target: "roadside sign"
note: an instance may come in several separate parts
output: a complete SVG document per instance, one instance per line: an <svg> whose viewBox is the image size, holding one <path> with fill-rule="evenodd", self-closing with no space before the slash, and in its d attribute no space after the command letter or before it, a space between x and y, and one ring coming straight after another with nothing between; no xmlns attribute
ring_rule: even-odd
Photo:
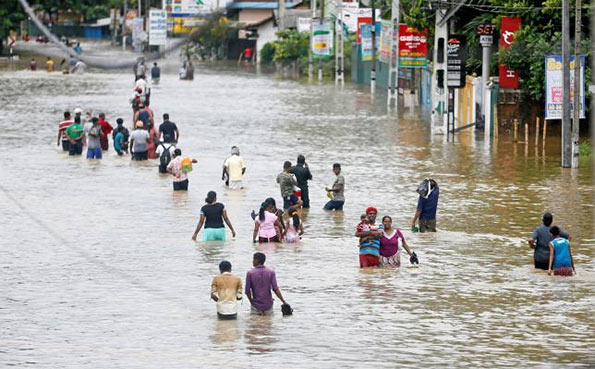
<svg viewBox="0 0 595 369"><path fill-rule="evenodd" d="M452 88L461 88L465 86L466 78L466 72L465 68L466 58L465 48L466 40L464 36L460 35L449 35L447 43L447 87Z"/></svg>

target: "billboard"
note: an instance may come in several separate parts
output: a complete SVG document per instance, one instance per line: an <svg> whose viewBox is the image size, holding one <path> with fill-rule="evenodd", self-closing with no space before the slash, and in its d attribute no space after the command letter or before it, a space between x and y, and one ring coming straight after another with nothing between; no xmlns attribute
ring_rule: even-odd
<svg viewBox="0 0 595 369"><path fill-rule="evenodd" d="M319 22L314 22L312 25L311 50L314 59L327 59L331 57L333 53L333 39L332 24L330 20L326 19L321 25Z"/></svg>
<svg viewBox="0 0 595 369"><path fill-rule="evenodd" d="M545 75L546 81L545 86L546 92L545 115L545 119L562 119L563 93L563 66L561 54L548 54L545 58ZM579 99L580 103L580 118L584 120L585 116L585 55L580 55L580 95ZM574 55L570 55L570 102L571 116L574 109L573 103L574 93L574 72L575 60Z"/></svg>
<svg viewBox="0 0 595 369"><path fill-rule="evenodd" d="M515 17L502 17L501 30L499 47L502 49L510 48L514 41L514 33L520 29L521 25L521 18ZM499 68L499 86L502 88L518 89L518 71L508 68L500 63Z"/></svg>
<svg viewBox="0 0 595 369"><path fill-rule="evenodd" d="M167 13L163 10L150 9L149 14L149 45L166 45L167 27Z"/></svg>
<svg viewBox="0 0 595 369"><path fill-rule="evenodd" d="M466 40L464 36L460 35L449 35L447 43L447 87L452 88L460 88L465 86L466 78L466 70L465 66L466 60L466 55L465 50Z"/></svg>
<svg viewBox="0 0 595 369"><path fill-rule="evenodd" d="M428 40L428 31L427 29L420 31L405 24L399 24L399 67L418 68L422 68L427 66Z"/></svg>

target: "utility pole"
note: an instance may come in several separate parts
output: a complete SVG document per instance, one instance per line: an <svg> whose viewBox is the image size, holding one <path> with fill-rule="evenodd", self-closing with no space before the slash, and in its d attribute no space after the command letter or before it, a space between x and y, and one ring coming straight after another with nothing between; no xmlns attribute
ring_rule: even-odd
<svg viewBox="0 0 595 369"><path fill-rule="evenodd" d="M279 30L283 30L285 27L284 28L285 14L285 0L278 0L278 12L279 22L278 24Z"/></svg>
<svg viewBox="0 0 595 369"><path fill-rule="evenodd" d="M318 63L318 81L321 82L322 82L323 77L322 68L322 58L319 58ZM321 10L320 21L320 25L322 25L324 21L324 15L325 1L327 0L321 0Z"/></svg>
<svg viewBox="0 0 595 369"><path fill-rule="evenodd" d="M308 77L309 81L312 81L313 77L313 57L312 50L313 28L314 20L316 17L316 0L311 0L312 17L311 20L310 25L311 23L310 32L310 45L309 50L308 71Z"/></svg>
<svg viewBox="0 0 595 369"><path fill-rule="evenodd" d="M579 154L579 149L580 107L581 100L580 95L582 86L581 79L581 60L580 56L581 52L580 46L581 40L581 12L582 0L576 0L575 21L575 36L574 65L574 97L573 101L574 113L572 125L572 147L571 154L572 152L571 168L578 168Z"/></svg>
<svg viewBox="0 0 595 369"><path fill-rule="evenodd" d="M488 86L490 72L491 52L493 41L493 35L494 27L490 24L482 24L478 26L477 33L480 37L480 43L482 47L482 63L481 100L481 115L484 121L488 107L486 103L486 98L488 91Z"/></svg>
<svg viewBox="0 0 595 369"><path fill-rule="evenodd" d="M123 14L122 23L121 28L122 26L122 46L123 50L125 50L126 44L126 23L128 8L128 0L124 0Z"/></svg>
<svg viewBox="0 0 595 369"><path fill-rule="evenodd" d="M371 31L372 39L372 58L370 78L371 88L371 92L372 96L375 92L376 80L376 22L375 1L371 0L372 16L372 27Z"/></svg>
<svg viewBox="0 0 595 369"><path fill-rule="evenodd" d="M392 29L391 45L390 49L388 91L387 106L391 106L391 100L394 100L395 110L398 114L398 92L399 66L399 33L400 11L400 0L392 0L392 7L391 15L392 21Z"/></svg>
<svg viewBox="0 0 595 369"><path fill-rule="evenodd" d="M339 15L335 23L335 43L336 47L335 54L335 82L337 85L340 81L343 86L344 84L344 48L343 25L343 7L341 2L339 2L335 9L338 11Z"/></svg>
<svg viewBox="0 0 595 369"><path fill-rule="evenodd" d="M448 34L448 23L441 21L446 18L448 4L444 1L437 4L438 8L436 10L433 61L433 70L431 87L432 91L432 133L446 133L446 105L447 101L446 80L446 65L447 61L446 52L446 46Z"/></svg>
<svg viewBox="0 0 595 369"><path fill-rule="evenodd" d="M563 86L562 126L562 167L567 168L571 167L571 157L572 151L570 112L570 77L569 54L570 35L569 18L569 0L562 0L562 52L563 78L562 82Z"/></svg>

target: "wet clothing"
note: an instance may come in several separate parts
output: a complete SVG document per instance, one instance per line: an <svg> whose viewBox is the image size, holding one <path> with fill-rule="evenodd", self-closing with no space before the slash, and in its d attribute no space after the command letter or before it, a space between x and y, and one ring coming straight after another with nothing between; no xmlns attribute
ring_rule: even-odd
<svg viewBox="0 0 595 369"><path fill-rule="evenodd" d="M243 158L239 155L232 155L224 161L224 165L228 174L230 182L237 181L242 181L243 177L243 171L246 167Z"/></svg>
<svg viewBox="0 0 595 369"><path fill-rule="evenodd" d="M130 138L133 143L132 152L136 153L140 153L142 152L147 153L148 149L147 148L147 139L149 139L149 133L143 129L136 129L131 134Z"/></svg>
<svg viewBox="0 0 595 369"><path fill-rule="evenodd" d="M344 201L329 200L324 206L323 209L326 210L335 210L340 211L338 210L343 210L344 202Z"/></svg>
<svg viewBox="0 0 595 369"><path fill-rule="evenodd" d="M160 78L160 68L157 66L153 66L151 70L151 78L154 80L159 80Z"/></svg>
<svg viewBox="0 0 595 369"><path fill-rule="evenodd" d="M224 205L220 203L215 203L211 204L204 205L201 209L201 214L205 216L205 223L204 228L224 228L223 215Z"/></svg>
<svg viewBox="0 0 595 369"><path fill-rule="evenodd" d="M176 137L175 132L177 128L176 124L170 121L164 121L159 127L159 133L161 133L163 138L163 142L168 143L176 143Z"/></svg>
<svg viewBox="0 0 595 369"><path fill-rule="evenodd" d="M81 155L82 153L83 146L82 144L82 140L76 140L78 141L70 142L69 143L69 155L73 156L74 155Z"/></svg>
<svg viewBox="0 0 595 369"><path fill-rule="evenodd" d="M90 149L101 149L101 145L100 141L101 135L102 129L101 131L101 126L97 124L93 124L88 126L86 130L87 136L87 148Z"/></svg>
<svg viewBox="0 0 595 369"><path fill-rule="evenodd" d="M77 141L81 140L84 135L83 129L82 125L78 124L79 123L74 123L69 126L68 127L65 132L68 138L73 141Z"/></svg>
<svg viewBox="0 0 595 369"><path fill-rule="evenodd" d="M378 257L380 256L380 238L374 238L370 239L363 240L360 244L359 255L372 255ZM370 231L382 230L384 226L380 225L378 226L370 224L369 226ZM356 233L362 232L362 230L356 228Z"/></svg>
<svg viewBox="0 0 595 369"><path fill-rule="evenodd" d="M124 141L127 142L130 136L129 130L122 125L117 125L112 132L112 137L115 142L116 140L116 136L118 133L122 133L124 136Z"/></svg>
<svg viewBox="0 0 595 369"><path fill-rule="evenodd" d="M289 218L286 222L286 232L284 240L287 243L295 243L300 241L299 231L295 227L293 224L293 220Z"/></svg>
<svg viewBox="0 0 595 369"><path fill-rule="evenodd" d="M549 258L550 254L549 247L549 243L554 239L550 232L550 226L541 225L534 230L531 237L535 240L535 244L534 257L535 268L539 269L548 270L549 266ZM567 239L569 238L569 234L561 230L560 231L560 237Z"/></svg>
<svg viewBox="0 0 595 369"><path fill-rule="evenodd" d="M280 187L281 195L285 198L294 194L294 188L297 184L295 177L290 173L283 171L278 175L276 180Z"/></svg>
<svg viewBox="0 0 595 369"><path fill-rule="evenodd" d="M283 198L284 203L283 207L284 209L288 209L292 206L297 204L299 200L299 198L294 194L292 194Z"/></svg>
<svg viewBox="0 0 595 369"><path fill-rule="evenodd" d="M125 133L119 132L115 135L114 142L114 148L116 152L120 155L125 151L126 151L125 146L126 148L126 142L124 134Z"/></svg>
<svg viewBox="0 0 595 369"><path fill-rule="evenodd" d="M102 159L102 151L101 147L98 147L94 148L88 147L86 157L88 159Z"/></svg>
<svg viewBox="0 0 595 369"><path fill-rule="evenodd" d="M178 182L174 181L173 184L173 190L176 191L187 191L189 182L187 178L186 180L180 181Z"/></svg>
<svg viewBox="0 0 595 369"><path fill-rule="evenodd" d="M308 180L312 180L312 176L308 167L306 167L302 164L298 164L292 167L292 172L295 176L297 181L297 185L301 190L301 197L303 204L303 208L309 208L309 195Z"/></svg>
<svg viewBox="0 0 595 369"><path fill-rule="evenodd" d="M255 222L259 224L259 229L258 234L259 238L269 239L272 238L277 237L277 233L275 227L275 222L277 221L278 217L274 214L265 210L264 215L264 220L260 220L259 216L256 217Z"/></svg>
<svg viewBox="0 0 595 369"><path fill-rule="evenodd" d="M273 300L271 291L276 291L279 289L277 284L275 271L263 265L259 265L247 272L246 278L245 295L252 295L252 307L259 312L265 312L273 307Z"/></svg>
<svg viewBox="0 0 595 369"><path fill-rule="evenodd" d="M99 119L98 123L101 127L101 129L104 135L100 137L100 143L102 150L108 150L109 148L108 135L113 131L113 127L106 121L101 119Z"/></svg>
<svg viewBox="0 0 595 369"><path fill-rule="evenodd" d="M417 210L420 210L421 212L419 219L436 219L436 215L439 195L439 187L436 186L427 198L420 196L418 200Z"/></svg>
<svg viewBox="0 0 595 369"><path fill-rule="evenodd" d="M149 111L145 109L143 109L138 112L138 120L142 121L144 125L144 128L147 128L150 122L150 118L151 118Z"/></svg>
<svg viewBox="0 0 595 369"><path fill-rule="evenodd" d="M340 190L335 192L334 193L333 201L340 201L344 202L345 201L344 192L344 188L345 182L344 178L342 174L338 174L336 177L335 181L332 188L334 190Z"/></svg>
<svg viewBox="0 0 595 369"><path fill-rule="evenodd" d="M374 255L368 254L360 254L359 256L360 268L373 267L375 267L379 265L379 257Z"/></svg>
<svg viewBox="0 0 595 369"><path fill-rule="evenodd" d="M66 134L66 129L73 124L75 122L71 119L67 119L59 123L59 131L61 135L61 139L62 143L70 141L67 135ZM64 151L68 151L68 147L67 145ZM63 145L63 150L64 148L64 143Z"/></svg>
<svg viewBox="0 0 595 369"><path fill-rule="evenodd" d="M436 232L436 219L420 219L419 222L419 229L421 233L428 232Z"/></svg>
<svg viewBox="0 0 595 369"><path fill-rule="evenodd" d="M563 267L573 267L571 262L569 241L566 238L559 237L552 240L551 243L554 249L554 253L553 268L555 269Z"/></svg>
<svg viewBox="0 0 595 369"><path fill-rule="evenodd" d="M171 171L174 177L174 183L179 182L188 181L188 177L186 172L182 169L182 167L181 163L183 159L181 156L176 156L178 157L173 158L167 166L168 171Z"/></svg>
<svg viewBox="0 0 595 369"><path fill-rule="evenodd" d="M384 234L380 239L380 249L379 266L387 266L400 267L400 255L399 244L403 245L404 237L401 231L397 229L393 229L393 232L389 235Z"/></svg>
<svg viewBox="0 0 595 369"><path fill-rule="evenodd" d="M238 308L238 298L242 299L242 282L240 277L233 275L229 272L223 272L221 275L214 277L211 286L211 293L216 295L218 299L217 304L217 312L219 317L223 319L227 318L232 319L237 316Z"/></svg>

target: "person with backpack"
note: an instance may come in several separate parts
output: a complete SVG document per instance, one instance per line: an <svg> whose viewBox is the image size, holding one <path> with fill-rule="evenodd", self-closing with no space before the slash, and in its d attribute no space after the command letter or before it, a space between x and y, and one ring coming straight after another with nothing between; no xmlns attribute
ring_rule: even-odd
<svg viewBox="0 0 595 369"><path fill-rule="evenodd" d="M104 134L101 127L98 122L100 120L96 117L92 117L92 124L86 129L87 137L87 152L86 159L102 159L101 138Z"/></svg>
<svg viewBox="0 0 595 369"><path fill-rule="evenodd" d="M416 212L412 224L412 228L413 232L432 232L436 232L436 215L439 196L439 188L435 180L427 178L419 185L417 190L419 197ZM419 228L415 227L419 219Z"/></svg>
<svg viewBox="0 0 595 369"><path fill-rule="evenodd" d="M188 182L189 184L187 173L192 170L192 165L187 162L194 163L198 162L196 159L182 158L181 155L182 154L180 149L175 149L174 151L173 158L167 166L167 172L171 173L174 177L173 182L173 191L188 191Z"/></svg>

